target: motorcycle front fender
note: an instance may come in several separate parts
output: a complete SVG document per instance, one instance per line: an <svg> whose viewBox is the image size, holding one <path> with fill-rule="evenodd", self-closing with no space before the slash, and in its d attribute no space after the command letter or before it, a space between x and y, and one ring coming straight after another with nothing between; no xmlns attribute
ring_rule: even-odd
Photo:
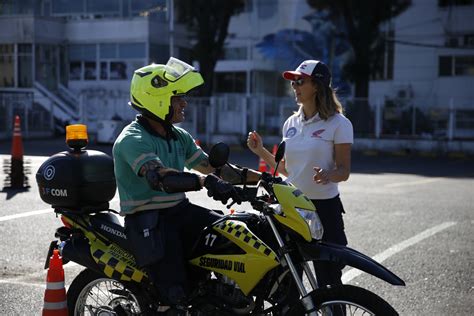
<svg viewBox="0 0 474 316"><path fill-rule="evenodd" d="M299 243L298 247L302 256L305 261L329 261L353 267L379 278L393 285L405 286L405 282L396 275L382 265L371 258L355 250L345 246L313 240L312 242L306 243Z"/></svg>

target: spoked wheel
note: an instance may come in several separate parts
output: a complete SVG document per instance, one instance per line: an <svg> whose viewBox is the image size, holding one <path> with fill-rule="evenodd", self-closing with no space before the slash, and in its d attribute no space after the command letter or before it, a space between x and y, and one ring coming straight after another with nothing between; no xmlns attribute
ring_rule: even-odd
<svg viewBox="0 0 474 316"><path fill-rule="evenodd" d="M385 301L374 293L359 287L348 285L343 285L332 288L319 289L311 292L311 296L317 307L317 314L320 315L342 316L357 315L398 315L398 313ZM292 309L288 315L305 315L305 311L302 305L300 304L293 309Z"/></svg>
<svg viewBox="0 0 474 316"><path fill-rule="evenodd" d="M86 315L114 316L131 315L141 315L143 311L137 298L132 292L125 288L123 284L115 280L104 277L91 270L87 269L81 272L73 281L67 293L67 299L69 315L79 316Z"/></svg>

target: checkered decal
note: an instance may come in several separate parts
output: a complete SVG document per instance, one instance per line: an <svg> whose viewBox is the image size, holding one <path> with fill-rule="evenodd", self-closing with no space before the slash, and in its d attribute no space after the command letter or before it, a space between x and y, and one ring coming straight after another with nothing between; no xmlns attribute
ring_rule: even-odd
<svg viewBox="0 0 474 316"><path fill-rule="evenodd" d="M131 267L122 261L118 260L109 253L104 251L100 249L96 249L92 254L94 259L102 270L104 271L105 275L111 278L116 280L141 282L145 276L146 277L144 273L135 268Z"/></svg>
<svg viewBox="0 0 474 316"><path fill-rule="evenodd" d="M263 254L276 261L278 261L274 252L265 244L259 239L253 235L253 233L248 230L245 226L238 223L234 221L226 221L214 227L216 230L220 230L225 233L229 234L244 242L248 244L254 248L259 252Z"/></svg>

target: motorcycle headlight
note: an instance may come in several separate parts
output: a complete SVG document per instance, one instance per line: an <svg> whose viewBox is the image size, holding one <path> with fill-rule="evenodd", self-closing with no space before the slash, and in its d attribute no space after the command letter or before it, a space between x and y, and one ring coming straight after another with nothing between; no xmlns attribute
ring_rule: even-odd
<svg viewBox="0 0 474 316"><path fill-rule="evenodd" d="M317 240L321 240L324 232L324 229L319 217L316 211L307 210L299 208L296 208L296 209L300 215L307 223L310 229L310 231L312 238Z"/></svg>

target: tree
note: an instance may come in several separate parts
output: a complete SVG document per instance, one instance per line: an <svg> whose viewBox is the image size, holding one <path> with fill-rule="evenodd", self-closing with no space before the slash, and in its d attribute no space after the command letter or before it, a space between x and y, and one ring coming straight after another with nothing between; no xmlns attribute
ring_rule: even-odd
<svg viewBox="0 0 474 316"><path fill-rule="evenodd" d="M232 16L239 13L243 10L245 4L245 0L176 0L179 21L186 23L189 28L196 34L197 42L193 48L193 58L199 62L200 71L206 83L201 91L203 95L207 96L211 95L213 88L214 69L217 62L223 55L223 49L228 32L229 23Z"/></svg>
<svg viewBox="0 0 474 316"><path fill-rule="evenodd" d="M411 0L363 0L358 1L344 0L307 0L308 5L316 9L321 10L328 9L333 19L343 19L345 23L347 40L350 44L353 53L352 58L345 67L345 72L349 79L355 83L355 98L367 98L369 91L369 84L370 76L380 58L380 51L381 43L385 43L384 33L380 31L380 26L385 22L397 16L408 8L411 4Z"/></svg>

